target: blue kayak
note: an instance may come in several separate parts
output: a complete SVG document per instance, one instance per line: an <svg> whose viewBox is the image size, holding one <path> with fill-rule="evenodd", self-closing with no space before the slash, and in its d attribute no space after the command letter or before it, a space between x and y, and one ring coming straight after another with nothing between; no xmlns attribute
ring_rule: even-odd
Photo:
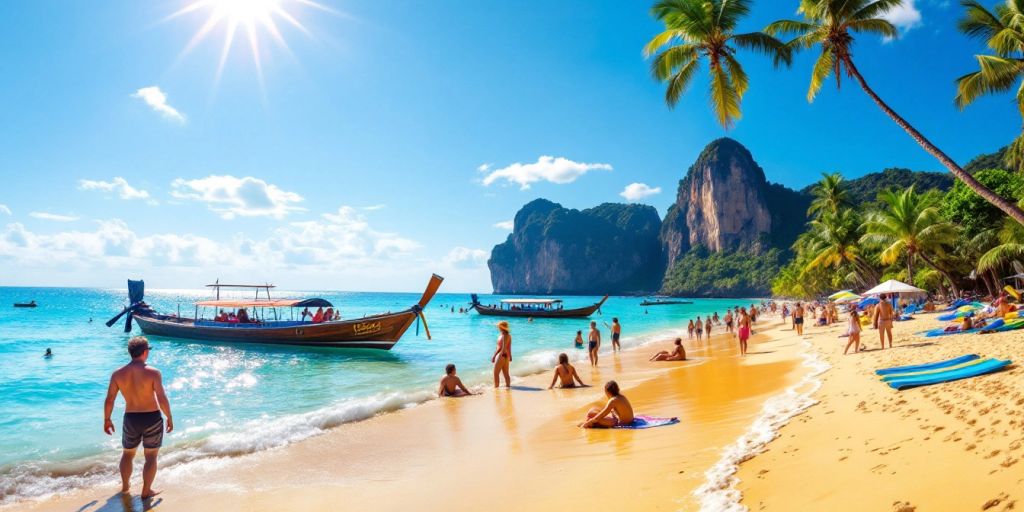
<svg viewBox="0 0 1024 512"><path fill-rule="evenodd" d="M1001 369L1009 365L1013 361L1005 360L988 359L981 363L953 370L919 376L911 376L893 380L886 383L894 389L900 390L912 387L935 384L973 377L993 372Z"/></svg>
<svg viewBox="0 0 1024 512"><path fill-rule="evenodd" d="M914 372L917 371L925 371L954 366L981 358L976 354L969 354L952 359L943 361L918 365L895 367L876 370L876 375L883 375Z"/></svg>

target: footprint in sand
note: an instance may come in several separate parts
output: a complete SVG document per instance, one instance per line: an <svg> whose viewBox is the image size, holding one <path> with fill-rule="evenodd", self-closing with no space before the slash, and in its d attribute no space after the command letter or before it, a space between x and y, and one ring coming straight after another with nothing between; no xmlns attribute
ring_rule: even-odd
<svg viewBox="0 0 1024 512"><path fill-rule="evenodd" d="M916 507L908 502L897 501L893 503L893 512L916 512Z"/></svg>

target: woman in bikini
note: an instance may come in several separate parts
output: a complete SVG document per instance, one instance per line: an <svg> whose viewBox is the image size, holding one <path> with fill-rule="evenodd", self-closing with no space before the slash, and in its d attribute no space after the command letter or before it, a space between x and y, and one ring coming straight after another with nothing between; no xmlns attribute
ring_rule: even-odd
<svg viewBox="0 0 1024 512"><path fill-rule="evenodd" d="M492 358L492 363L494 363L494 369L493 373L494 379L494 388L499 387L499 375L503 375L506 387L510 387L510 383L509 366L512 359L511 347L512 339L509 329L509 325L507 321L501 321L496 326L499 331L496 350Z"/></svg>
<svg viewBox="0 0 1024 512"><path fill-rule="evenodd" d="M745 355L747 352L748 340L751 334L751 320L746 311L745 308L741 308L738 322L738 336L740 344L741 355Z"/></svg>
<svg viewBox="0 0 1024 512"><path fill-rule="evenodd" d="M848 330L849 340L844 350L844 355L846 355L851 345L854 346L854 352L857 353L860 349L860 338L861 328L859 316L855 307L850 309L849 320L849 325Z"/></svg>
<svg viewBox="0 0 1024 512"><path fill-rule="evenodd" d="M551 384L548 389L552 389L556 382L560 381L560 388L576 388L576 382L578 382L580 387L587 387L578 375L575 368L570 364L567 354L561 353L558 357L559 362L555 369Z"/></svg>

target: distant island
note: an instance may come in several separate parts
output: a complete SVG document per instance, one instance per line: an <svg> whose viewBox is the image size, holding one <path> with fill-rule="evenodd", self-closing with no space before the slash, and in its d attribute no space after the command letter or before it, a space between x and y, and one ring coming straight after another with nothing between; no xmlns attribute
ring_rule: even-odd
<svg viewBox="0 0 1024 512"><path fill-rule="evenodd" d="M569 209L543 198L526 203L515 216L513 231L504 242L493 248L488 264L495 294L658 294L695 297L741 297L770 295L772 279L793 256L791 246L806 227L808 207L812 201L811 186L798 191L768 181L748 149L732 138L720 138L707 145L679 182L676 199L662 220L655 208L646 205L607 203L584 210ZM855 205L873 202L881 190L914 186L920 191L932 189L948 191L954 182L950 174L891 168L845 182ZM982 155L967 166L981 168L998 155Z"/></svg>

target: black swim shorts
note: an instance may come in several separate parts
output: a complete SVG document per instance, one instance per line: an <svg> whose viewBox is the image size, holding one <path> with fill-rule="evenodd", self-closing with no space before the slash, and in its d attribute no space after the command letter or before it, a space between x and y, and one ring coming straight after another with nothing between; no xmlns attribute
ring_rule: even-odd
<svg viewBox="0 0 1024 512"><path fill-rule="evenodd" d="M164 429L164 421L160 411L150 412L125 412L122 429L122 445L124 449L133 449L138 447L140 443L147 449L161 448Z"/></svg>

